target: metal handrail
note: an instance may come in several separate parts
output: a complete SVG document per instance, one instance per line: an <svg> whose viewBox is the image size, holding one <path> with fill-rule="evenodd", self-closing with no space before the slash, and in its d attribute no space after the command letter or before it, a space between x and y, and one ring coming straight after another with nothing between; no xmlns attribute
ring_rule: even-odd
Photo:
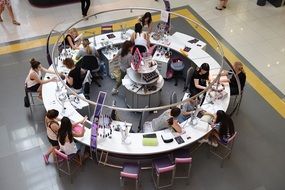
<svg viewBox="0 0 285 190"><path fill-rule="evenodd" d="M207 29L202 25L196 21L179 14L174 12L168 12L171 14L182 18L195 24L205 30L214 39L217 44L220 51L221 59L221 68L218 75L217 76L203 91L192 97L179 102L173 104L149 108L126 108L114 106L107 105L103 105L103 107L116 110L125 111L135 112L150 111L161 110L180 105L185 102L186 102L190 99L191 99L195 98L208 91L212 86L214 84L219 81L223 68L224 62L224 58L223 60L224 55L222 47L220 41ZM60 34L57 40L52 49L52 56L53 60L51 60L53 64L52 64L55 72L59 79L68 91L69 91L78 98L91 104L96 106L98 104L97 103L87 99L80 96L74 91L69 87L66 84L60 77L55 64L53 63L56 63L56 58L55 53L59 44L60 40L64 35L67 31L75 25L87 18L82 18L71 25L64 31ZM151 8L139 7L129 7L127 8L121 8L102 11L86 17L88 18L93 17L97 18L97 16L105 13L128 10L132 12L134 10L143 10L159 12L165 10ZM47 54L49 54L49 50L47 47ZM52 34L53 30L50 32L50 36ZM239 91L240 89L240 83L239 85ZM238 78L235 75L236 79Z"/></svg>

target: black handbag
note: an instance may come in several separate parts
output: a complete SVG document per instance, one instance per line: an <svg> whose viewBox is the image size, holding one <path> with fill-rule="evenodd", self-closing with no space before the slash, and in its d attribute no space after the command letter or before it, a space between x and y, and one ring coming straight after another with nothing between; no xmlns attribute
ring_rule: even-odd
<svg viewBox="0 0 285 190"><path fill-rule="evenodd" d="M30 103L29 99L27 95L25 95L24 100L24 105L26 108L30 107Z"/></svg>

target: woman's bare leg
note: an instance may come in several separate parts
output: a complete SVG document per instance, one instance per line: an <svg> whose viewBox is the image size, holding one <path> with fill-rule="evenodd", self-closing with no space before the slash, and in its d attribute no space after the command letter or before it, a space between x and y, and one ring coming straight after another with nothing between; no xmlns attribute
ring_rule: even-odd
<svg viewBox="0 0 285 190"><path fill-rule="evenodd" d="M4 11L4 5L1 5L0 8L0 22L3 22L3 20L1 16L3 11Z"/></svg>
<svg viewBox="0 0 285 190"><path fill-rule="evenodd" d="M7 5L6 7L8 11L8 13L12 20L13 24L18 25L20 25L20 23L15 20L15 17L13 12L12 7L11 5Z"/></svg>
<svg viewBox="0 0 285 190"><path fill-rule="evenodd" d="M228 1L229 0L224 0L223 3L223 8L226 8Z"/></svg>

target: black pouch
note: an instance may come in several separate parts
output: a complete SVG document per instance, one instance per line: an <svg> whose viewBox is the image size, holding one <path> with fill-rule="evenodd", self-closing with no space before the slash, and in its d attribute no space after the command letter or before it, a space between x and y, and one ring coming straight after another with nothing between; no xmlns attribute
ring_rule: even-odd
<svg viewBox="0 0 285 190"><path fill-rule="evenodd" d="M27 95L25 95L24 100L24 105L26 108L30 107L30 103L29 99Z"/></svg>

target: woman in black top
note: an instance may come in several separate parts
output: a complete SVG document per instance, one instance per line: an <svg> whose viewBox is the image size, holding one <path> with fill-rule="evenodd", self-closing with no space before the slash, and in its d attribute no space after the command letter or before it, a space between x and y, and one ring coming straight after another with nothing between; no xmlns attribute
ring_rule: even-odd
<svg viewBox="0 0 285 190"><path fill-rule="evenodd" d="M205 89L206 89L207 85L207 81L209 80L209 70L210 68L208 63L203 63L196 71L195 69L193 76L191 80L190 89L191 96L193 96L199 93Z"/></svg>
<svg viewBox="0 0 285 190"><path fill-rule="evenodd" d="M66 78L67 85L77 90L80 90L82 87L83 77L84 71L80 69L82 68L76 66L71 58L66 58L63 62L63 63L70 71L67 77Z"/></svg>
<svg viewBox="0 0 285 190"><path fill-rule="evenodd" d="M79 49L79 45L77 43L76 45L75 39L78 35L78 33L77 29L73 28L72 28L67 32L69 33L65 36L64 43L65 45L73 49Z"/></svg>
<svg viewBox="0 0 285 190"><path fill-rule="evenodd" d="M235 130L233 121L228 114L227 114L222 110L218 110L216 113L216 115L212 122L211 126L213 129L210 133L206 135L203 139L198 142L203 143L208 143L213 146L216 147L218 146L218 141L224 144L227 144L230 138L235 134ZM211 141L209 141L209 138L211 138Z"/></svg>
<svg viewBox="0 0 285 190"><path fill-rule="evenodd" d="M235 62L233 66L234 72L238 77L240 82L241 88L241 90L242 92L245 85L246 79L246 75L244 70L243 69L243 64L240 62ZM232 76L229 82L230 84L230 94L233 95L238 95L239 93L238 85L235 77L233 76Z"/></svg>

